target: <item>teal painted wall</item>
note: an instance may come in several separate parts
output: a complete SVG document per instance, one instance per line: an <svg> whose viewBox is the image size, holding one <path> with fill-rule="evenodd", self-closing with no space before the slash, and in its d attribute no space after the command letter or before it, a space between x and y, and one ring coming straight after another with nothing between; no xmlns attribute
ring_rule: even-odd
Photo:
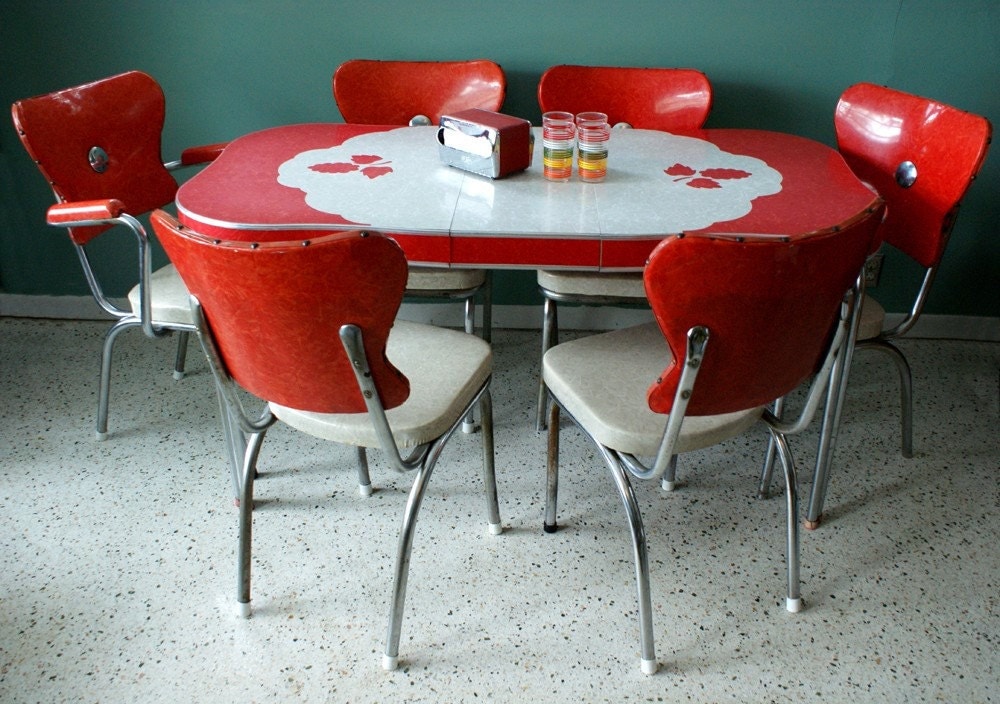
<svg viewBox="0 0 1000 704"><path fill-rule="evenodd" d="M708 126L741 126L788 131L833 144L832 113L840 92L855 81L870 81L933 97L1000 122L1000 4L995 0L624 0L616 3L587 0L550 4L526 1L445 3L379 0L364 3L309 0L97 0L74 2L1 0L0 5L0 102L5 103L131 69L146 70L161 82L168 100L163 156L173 158L185 146L222 140L281 123L341 120L330 91L331 74L339 63L352 57L428 59L492 58L504 67L510 84L504 111L537 121L536 84L542 70L554 63L689 66L705 70L715 87L715 107ZM81 295L87 290L65 234L43 224L51 195L8 123L0 132L0 292L20 294ZM927 310L931 313L1000 316L1000 155L993 153L967 198ZM901 311L918 280L907 259L889 254L878 293L889 310ZM530 272L505 272L498 278L497 303L530 303L538 300ZM131 268L131 259L119 258L118 265Z"/></svg>

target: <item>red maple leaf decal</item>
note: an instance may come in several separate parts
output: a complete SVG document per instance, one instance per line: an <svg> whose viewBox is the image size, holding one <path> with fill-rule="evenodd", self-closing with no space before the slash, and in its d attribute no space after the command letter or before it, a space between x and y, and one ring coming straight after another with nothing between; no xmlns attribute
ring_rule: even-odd
<svg viewBox="0 0 1000 704"><path fill-rule="evenodd" d="M358 170L358 166L355 164L347 162L335 162L333 163L324 163L316 164L310 167L311 170L321 173L329 173L331 174L346 173Z"/></svg>
<svg viewBox="0 0 1000 704"><path fill-rule="evenodd" d="M356 164L370 164L374 163L378 161L382 161L382 157L377 155L352 155L351 160Z"/></svg>
<svg viewBox="0 0 1000 704"><path fill-rule="evenodd" d="M393 171L386 160L382 156L361 154L351 156L351 162L331 162L316 164L310 167L311 170L321 173L337 174L348 173L360 170L367 178L373 179Z"/></svg>
<svg viewBox="0 0 1000 704"><path fill-rule="evenodd" d="M721 184L714 180L709 178L698 178L688 181L685 185L694 188L702 188L713 189L722 188Z"/></svg>
<svg viewBox="0 0 1000 704"><path fill-rule="evenodd" d="M671 176L688 177L695 175L696 171L692 168L676 162L674 165L664 170L666 174Z"/></svg>
<svg viewBox="0 0 1000 704"><path fill-rule="evenodd" d="M743 179L751 176L752 174L743 170L728 168L710 168L699 171L680 163L676 163L663 171L668 175L674 177L674 182L686 181L685 185L693 188L710 189L723 188L719 180ZM698 178L691 178L697 174L701 176Z"/></svg>
<svg viewBox="0 0 1000 704"><path fill-rule="evenodd" d="M706 178L723 180L736 179L740 179L747 178L753 174L739 169L725 168L711 168L700 171L700 174Z"/></svg>
<svg viewBox="0 0 1000 704"><path fill-rule="evenodd" d="M369 166L361 169L361 172L370 179L373 179L385 174L390 173L394 170L388 166Z"/></svg>

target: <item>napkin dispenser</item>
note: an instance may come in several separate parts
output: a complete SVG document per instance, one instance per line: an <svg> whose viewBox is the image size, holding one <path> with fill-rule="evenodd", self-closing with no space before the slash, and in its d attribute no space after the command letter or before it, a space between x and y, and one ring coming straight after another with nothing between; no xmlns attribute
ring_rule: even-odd
<svg viewBox="0 0 1000 704"><path fill-rule="evenodd" d="M530 121L482 109L468 109L449 115L442 115L437 133L441 160L446 164L474 173L496 179L530 167L533 145Z"/></svg>

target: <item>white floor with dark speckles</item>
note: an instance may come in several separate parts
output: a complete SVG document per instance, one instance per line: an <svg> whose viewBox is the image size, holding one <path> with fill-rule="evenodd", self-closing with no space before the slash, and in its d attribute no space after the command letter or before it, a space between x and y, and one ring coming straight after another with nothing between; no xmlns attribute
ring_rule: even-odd
<svg viewBox="0 0 1000 704"><path fill-rule="evenodd" d="M438 464L418 523L398 671L385 673L380 666L398 523L408 483L373 461L374 495L364 500L356 494L352 451L275 426L264 444L254 523L253 617L241 621L234 612L236 524L210 372L196 344L190 349L187 378L172 380L173 341L149 341L136 331L119 337L112 384L110 439L95 441L96 377L104 323L0 318L0 702L470 702L672 702L988 702L1000 700L1000 481L1000 343L914 340L902 343L914 369L916 457L906 460L898 452L897 386L885 358L858 353L823 526L802 534L802 613L790 615L783 606L783 501L754 499L764 431L682 458L677 492L636 483L650 544L658 675L639 672L634 572L623 512L605 467L573 428L563 429L559 533L542 533L545 439L533 430L538 333L500 330L495 335L496 456L504 534L491 537L486 528L477 436L456 436ZM816 429L794 439L803 502L809 491Z"/></svg>

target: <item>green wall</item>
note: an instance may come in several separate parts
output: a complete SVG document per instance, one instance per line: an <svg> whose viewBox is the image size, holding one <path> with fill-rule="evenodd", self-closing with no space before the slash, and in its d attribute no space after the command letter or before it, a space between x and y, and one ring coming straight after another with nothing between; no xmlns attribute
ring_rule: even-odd
<svg viewBox="0 0 1000 704"><path fill-rule="evenodd" d="M185 145L225 140L253 130L284 123L341 120L330 91L331 74L339 63L352 57L432 59L491 58L503 66L510 82L504 111L537 121L536 84L542 70L554 63L689 66L705 71L715 87L715 106L708 126L743 126L792 132L833 144L832 113L840 92L855 81L872 81L932 97L1000 121L1000 4L995 0L666 0L546 3L525 1L445 3L404 1L342 2L313 0L93 0L89 2L0 0L0 102L5 103L131 69L142 69L160 80L168 99L163 157L174 158ZM63 233L43 224L51 195L8 123L0 132L0 292L15 294L79 295L87 292L74 255ZM993 154L967 199L926 311L939 314L1000 316L1000 244L1000 155ZM902 311L918 274L905 258L889 255L878 292L889 311ZM530 272L505 272L498 278L497 303L528 303L538 300Z"/></svg>

